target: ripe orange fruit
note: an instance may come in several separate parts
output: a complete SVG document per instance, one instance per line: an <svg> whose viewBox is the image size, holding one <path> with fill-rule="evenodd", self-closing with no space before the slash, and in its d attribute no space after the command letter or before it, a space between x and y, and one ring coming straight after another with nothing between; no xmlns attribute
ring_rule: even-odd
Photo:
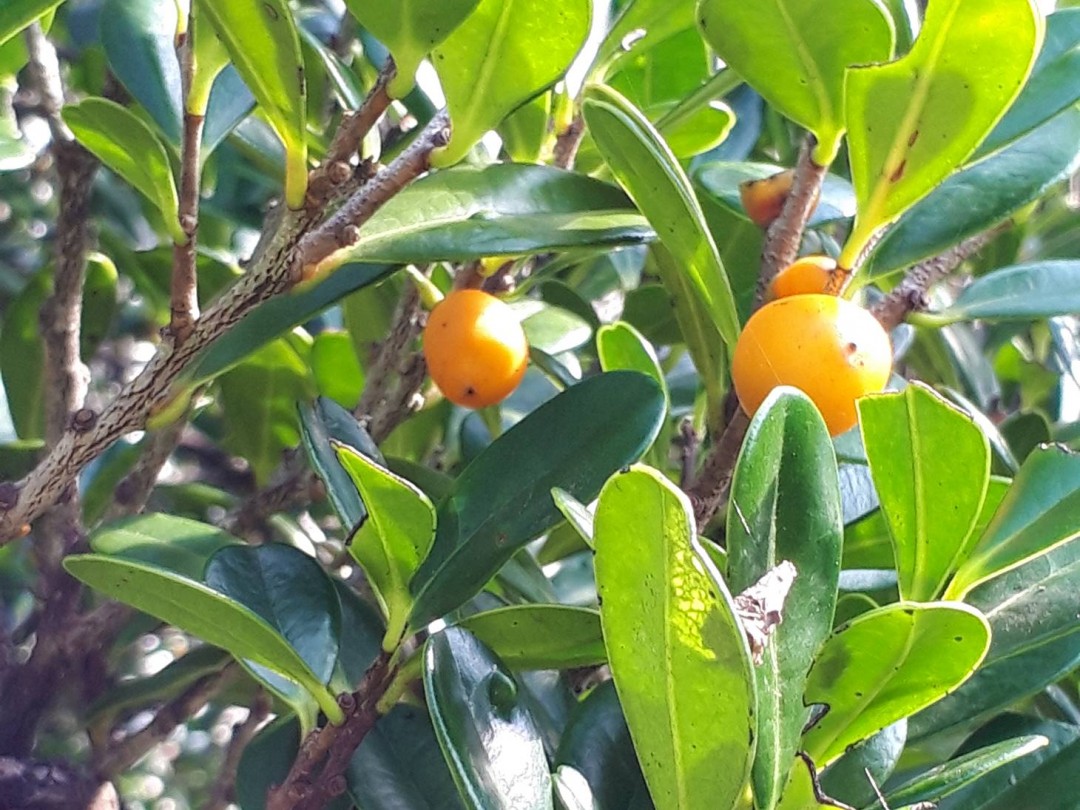
<svg viewBox="0 0 1080 810"><path fill-rule="evenodd" d="M769 299L773 299L802 294L837 294L842 286L844 273L838 270L836 261L828 256L820 255L813 255L800 258L781 270L774 278L769 286Z"/></svg>
<svg viewBox="0 0 1080 810"><path fill-rule="evenodd" d="M857 424L856 400L863 395L883 390L889 379L892 365L891 341L884 329L870 313L847 300L828 295L810 294L777 299L765 305L752 316L745 326L735 347L732 360L732 375L736 393L744 411L752 416L773 388L784 384L800 389L815 403L833 437Z"/></svg>
<svg viewBox="0 0 1080 810"><path fill-rule="evenodd" d="M768 228L780 214L793 185L795 173L793 169L788 169L766 177L741 183L739 187L740 197L743 207L749 219L761 228ZM819 188L816 192L812 208L816 207L820 193Z"/></svg>
<svg viewBox="0 0 1080 810"><path fill-rule="evenodd" d="M423 350L431 377L446 398L462 407L479 408L496 403L507 397L520 383L526 370L528 359L528 346L523 329L511 308L496 298L480 290L466 289L452 292L432 310L423 334Z"/></svg>

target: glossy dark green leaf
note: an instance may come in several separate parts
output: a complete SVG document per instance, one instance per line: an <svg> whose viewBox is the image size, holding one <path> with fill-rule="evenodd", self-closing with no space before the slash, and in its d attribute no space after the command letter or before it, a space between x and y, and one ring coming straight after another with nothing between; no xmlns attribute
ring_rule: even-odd
<svg viewBox="0 0 1080 810"><path fill-rule="evenodd" d="M1031 0L956 0L949 4L929 4L919 37L908 54L890 64L855 67L847 71L844 92L851 172L858 202L858 215L839 262L849 268L876 231L929 193L974 151L1015 99L1028 76L1043 39L1044 19Z"/></svg>
<svg viewBox="0 0 1080 810"><path fill-rule="evenodd" d="M211 91L204 127L201 156L204 161L248 116L256 104L255 98L232 65L228 65L218 74Z"/></svg>
<svg viewBox="0 0 1080 810"><path fill-rule="evenodd" d="M745 220L750 220L742 204L739 187L744 182L766 178L784 170L781 166L765 163L715 161L701 163L693 169L692 178L696 186L703 191L713 200ZM834 174L826 174L822 184L821 197L809 221L811 227L852 217L855 213L855 198L850 182Z"/></svg>
<svg viewBox="0 0 1080 810"><path fill-rule="evenodd" d="M367 513L351 478L342 466L330 440L350 446L371 457L381 461L382 457L376 445L351 413L336 403L320 396L311 407L301 404L299 408L301 433L305 449L313 468L325 484L330 501L343 524L347 535L352 536Z"/></svg>
<svg viewBox="0 0 1080 810"><path fill-rule="evenodd" d="M113 262L100 253L93 252L87 255L87 262L83 288L83 299L80 329L80 355L84 361L89 361L102 341L110 331L118 306L117 298L119 277L117 269Z"/></svg>
<svg viewBox="0 0 1080 810"><path fill-rule="evenodd" d="M446 96L452 127L451 143L431 156L433 165L444 167L459 162L486 132L495 128L512 111L562 77L585 42L590 27L591 3L586 0L481 0L472 12L432 53L434 65ZM439 9L445 9L450 4L442 3Z"/></svg>
<svg viewBox="0 0 1080 810"><path fill-rule="evenodd" d="M457 477L451 494L439 505L436 537L432 551L410 586L417 595L411 622L415 628L459 606L476 592L520 547L558 521L561 516L550 496L551 487L559 486L581 501L591 501L610 474L636 460L654 442L664 414L663 394L652 380L634 372L610 372L590 378L555 396L493 442Z"/></svg>
<svg viewBox="0 0 1080 810"><path fill-rule="evenodd" d="M58 6L64 0L6 0L0 10L0 45L28 26L37 19Z"/></svg>
<svg viewBox="0 0 1080 810"><path fill-rule="evenodd" d="M496 164L482 168L462 167L432 174L409 186L380 209L362 229L359 243L331 258L332 264L353 260L414 263L448 260L463 261L499 255L522 255L587 246L616 246L652 240L653 229L618 188L595 179L546 166L514 164Z"/></svg>
<svg viewBox="0 0 1080 810"><path fill-rule="evenodd" d="M243 0L195 0L200 3L199 12L209 19L228 52L233 63L284 143L286 152L285 199L290 208L298 208L303 204L307 180L306 107L306 83L295 21L286 0L264 0L254 3Z"/></svg>
<svg viewBox="0 0 1080 810"><path fill-rule="evenodd" d="M704 310L729 347L733 347L739 331L739 323L729 282L714 242L707 228L702 211L685 173L661 137L643 115L624 98L609 88L594 85L586 90L583 111L586 123L609 168L654 227L661 242L677 260L690 280Z"/></svg>
<svg viewBox="0 0 1080 810"><path fill-rule="evenodd" d="M335 577L332 581L337 593L341 611L341 625L338 642L338 657L330 685L333 692L354 691L381 650L381 643L385 633L385 626L377 610L361 597L348 584Z"/></svg>
<svg viewBox="0 0 1080 810"><path fill-rule="evenodd" d="M63 110L63 119L83 146L151 201L161 213L167 230L175 242L182 243L188 240L177 219L178 203L177 189L165 146L147 124L125 108L104 98L90 98L74 105L66 105Z"/></svg>
<svg viewBox="0 0 1080 810"><path fill-rule="evenodd" d="M1051 187L1074 171L1080 158L1080 110L1069 109L1022 137L947 178L887 230L868 262L868 276L872 278L894 272L908 265L937 254L959 241L987 229L1043 195Z"/></svg>
<svg viewBox="0 0 1080 810"><path fill-rule="evenodd" d="M845 71L849 66L872 64L890 59L893 53L895 34L892 20L878 3L867 0L844 0L832 4L826 16L814 0L768 0L745 4L706 0L698 6L698 20L704 37L728 66L737 72L776 109L816 135L818 144L813 155L819 165L828 166L835 157L846 126L844 89Z"/></svg>
<svg viewBox="0 0 1080 810"><path fill-rule="evenodd" d="M236 775L235 798L242 810L265 810L268 792L273 786L281 783L287 776L298 751L301 735L299 724L295 716L286 715L276 719L262 728L243 750Z"/></svg>
<svg viewBox="0 0 1080 810"><path fill-rule="evenodd" d="M852 747L821 774L821 786L826 795L859 807L874 801L873 787L867 776L867 771L878 786L884 784L893 771L904 749L907 737L906 720L900 720Z"/></svg>
<svg viewBox="0 0 1080 810"><path fill-rule="evenodd" d="M44 437L44 344L40 333L39 314L51 291L51 278L46 272L40 272L29 280L19 294L12 299L6 308L0 330L0 368L9 411L17 434L23 441Z"/></svg>
<svg viewBox="0 0 1080 810"><path fill-rule="evenodd" d="M369 810L463 810L463 805L441 750L429 717L422 708L400 704L378 720L363 740L350 761L346 774L349 794L359 807Z"/></svg>
<svg viewBox="0 0 1080 810"><path fill-rule="evenodd" d="M435 508L428 496L412 484L351 447L334 442L334 446L339 462L360 494L368 515L350 539L349 550L366 574L388 619L386 646L388 650L396 647L404 632L412 602L408 584L430 550L435 531Z"/></svg>
<svg viewBox="0 0 1080 810"><path fill-rule="evenodd" d="M407 0L391 3L373 3L360 0L348 0L346 5L350 13L389 49L395 61L397 74L388 89L392 98L401 98L413 88L417 68L430 51L449 36L476 8L478 0L445 0L436 4L423 0Z"/></svg>
<svg viewBox="0 0 1080 810"><path fill-rule="evenodd" d="M937 801L977 780L988 773L1039 750L1048 744L1045 737L1035 735L1019 737L961 756L888 790L887 801L894 807L913 805L923 801ZM869 806L869 810L880 810L885 806L879 801Z"/></svg>
<svg viewBox="0 0 1080 810"><path fill-rule="evenodd" d="M259 349L221 377L219 381L221 402L227 427L225 446L248 461L258 482L264 485L281 460L283 451L296 445L301 441L294 403L310 398L312 386L307 365L295 349L284 340L278 340Z"/></svg>
<svg viewBox="0 0 1080 810"><path fill-rule="evenodd" d="M811 670L804 695L807 703L829 706L827 714L803 736L804 748L819 766L829 764L843 754L847 747L939 700L966 681L985 656L990 640L990 627L981 613L965 604L953 602L919 603L894 603L860 615L841 628L826 641Z"/></svg>
<svg viewBox="0 0 1080 810"><path fill-rule="evenodd" d="M1023 89L1006 114L983 143L979 151L985 154L1029 131L1080 100L1080 8L1062 8L1047 17L1045 38L1031 74Z"/></svg>
<svg viewBox="0 0 1080 810"><path fill-rule="evenodd" d="M601 493L596 514L596 576L608 659L630 731L653 800L661 810L735 807L748 785L754 753L756 688L749 647L727 587L696 539L691 505L684 494L659 472L646 467L634 467L611 478Z"/></svg>
<svg viewBox="0 0 1080 810"><path fill-rule="evenodd" d="M985 805L985 810L1009 810L1022 806L1026 810L1067 810L1075 801L1075 777L1080 764L1080 742L1075 742L1041 764L1022 781L999 794L995 800Z"/></svg>
<svg viewBox="0 0 1080 810"><path fill-rule="evenodd" d="M238 544L238 539L211 525L167 514L146 513L106 524L90 534L89 541L94 551L113 557L153 565L195 580L200 580L208 559L217 551L227 545Z"/></svg>
<svg viewBox="0 0 1080 810"><path fill-rule="evenodd" d="M753 770L754 792L758 808L773 808L783 790L808 712L802 698L803 685L818 648L832 630L841 557L843 530L837 467L831 439L821 415L807 397L794 389L778 388L765 401L752 419L733 475L727 524L728 580L733 592L743 592L784 560L795 565L797 575L785 603L783 620L764 649L762 663L754 668L757 684L757 749Z"/></svg>
<svg viewBox="0 0 1080 810"><path fill-rule="evenodd" d="M185 374L195 382L207 381L230 369L245 357L274 338L287 333L350 293L382 280L397 267L389 265L347 264L312 286L273 298L256 308L212 344L194 365L193 369Z"/></svg>
<svg viewBox="0 0 1080 810"><path fill-rule="evenodd" d="M146 110L168 140L175 144L180 144L182 115L181 94L181 76L175 42L177 31L177 4L171 0L104 0L101 5L100 18L101 41L111 70L129 92Z"/></svg>
<svg viewBox="0 0 1080 810"><path fill-rule="evenodd" d="M554 604L526 604L473 614L459 623L495 652L506 665L513 669L560 669L598 665L607 661L598 613L594 610Z"/></svg>
<svg viewBox="0 0 1080 810"><path fill-rule="evenodd" d="M1080 261L1050 260L1006 267L977 278L972 284L962 290L955 302L943 309L932 313L931 317L936 323L978 319L991 321L1008 320L1030 320L1070 314L1080 311Z"/></svg>
<svg viewBox="0 0 1080 810"><path fill-rule="evenodd" d="M1080 531L1075 519L1080 502L1080 457L1060 447L1052 446L1034 451L1023 464L1003 502L972 553L960 569L949 589L950 597L968 593L979 581L1015 567L1076 537Z"/></svg>
<svg viewBox="0 0 1080 810"><path fill-rule="evenodd" d="M238 658L245 659L290 678L308 691L327 715L338 722L342 717L341 710L321 680L281 634L251 609L202 583L156 566L95 554L66 556L64 564L68 572L92 588L226 650Z"/></svg>
<svg viewBox="0 0 1080 810"><path fill-rule="evenodd" d="M984 613L992 629L992 643L986 660L968 684L912 720L912 735L922 736L985 717L1035 693L1062 677L1080 662L1080 628L1076 621L1076 594L1080 588L1080 543L1074 540L975 585L966 594L964 599Z"/></svg>
<svg viewBox="0 0 1080 810"><path fill-rule="evenodd" d="M516 810L552 810L551 780L542 742L535 724L523 702L520 686L498 658L466 630L451 627L431 637L425 646L423 678L430 716L440 745L466 807L492 809L512 807Z"/></svg>
<svg viewBox="0 0 1080 810"><path fill-rule="evenodd" d="M535 299L525 299L510 305L521 320L521 325L525 332L529 347L553 356L579 348L589 341L593 336L592 326L577 314L557 306L551 306Z"/></svg>
<svg viewBox="0 0 1080 810"><path fill-rule="evenodd" d="M591 799L596 810L628 810L634 807L651 807L647 789L619 701L614 682L609 680L602 683L587 695L574 710L563 734L554 761L557 769L572 768L585 780Z"/></svg>
<svg viewBox="0 0 1080 810"><path fill-rule="evenodd" d="M973 421L927 387L914 382L902 392L876 395L864 398L858 404L864 442L873 478L894 547L901 599L927 602L940 596L950 576L963 563L979 538L975 531L989 485L991 456L988 439Z"/></svg>

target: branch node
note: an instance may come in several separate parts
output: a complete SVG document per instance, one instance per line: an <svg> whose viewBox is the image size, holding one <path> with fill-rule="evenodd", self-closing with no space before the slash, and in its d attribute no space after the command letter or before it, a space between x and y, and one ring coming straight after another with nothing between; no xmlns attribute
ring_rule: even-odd
<svg viewBox="0 0 1080 810"><path fill-rule="evenodd" d="M96 425L98 418L97 412L90 408L83 407L79 409L72 414L70 421L70 429L77 433L84 433L90 431Z"/></svg>
<svg viewBox="0 0 1080 810"><path fill-rule="evenodd" d="M338 160L330 163L327 168L326 173L327 179L334 185L341 185L348 181L352 176L353 171L349 163L343 160Z"/></svg>
<svg viewBox="0 0 1080 810"><path fill-rule="evenodd" d="M347 248L359 242L361 236L359 226L352 224L347 224L339 230L336 235L338 244L340 248Z"/></svg>
<svg viewBox="0 0 1080 810"><path fill-rule="evenodd" d="M20 494L20 489L15 483L9 482L4 482L0 484L0 510L7 511L11 510L17 505Z"/></svg>

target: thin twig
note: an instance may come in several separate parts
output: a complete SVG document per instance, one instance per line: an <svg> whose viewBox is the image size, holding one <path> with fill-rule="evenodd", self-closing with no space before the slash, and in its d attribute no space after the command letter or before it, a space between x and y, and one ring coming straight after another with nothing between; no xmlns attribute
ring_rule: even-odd
<svg viewBox="0 0 1080 810"><path fill-rule="evenodd" d="M177 726L185 722L212 699L239 671L238 665L231 663L223 668L200 679L177 697L160 708L147 726L112 746L96 764L96 771L104 777L109 778L126 770L147 754L154 747L165 740Z"/></svg>
<svg viewBox="0 0 1080 810"><path fill-rule="evenodd" d="M247 718L234 726L223 760L210 793L210 797L202 810L225 810L233 803L235 796L235 783L238 767L244 750L268 716L271 706L269 698L265 692L260 690L257 695Z"/></svg>
<svg viewBox="0 0 1080 810"><path fill-rule="evenodd" d="M174 422L163 428L149 434L146 447L133 468L116 487L113 502L106 512L102 522L107 522L140 512L147 502L162 469L179 442L187 423L186 414Z"/></svg>
<svg viewBox="0 0 1080 810"><path fill-rule="evenodd" d="M572 169L585 131L585 123L580 110L575 115L566 129L557 135L553 153L553 162L555 166L564 169Z"/></svg>
<svg viewBox="0 0 1080 810"><path fill-rule="evenodd" d="M355 693L342 695L339 700L346 715L345 721L339 726L328 725L314 731L305 739L285 781L271 789L267 799L266 810L317 810L346 789L344 773L354 751L378 720L377 703L393 680L395 670L390 664L390 656L384 652L379 656L368 670Z"/></svg>
<svg viewBox="0 0 1080 810"><path fill-rule="evenodd" d="M736 462L750 421L746 414L740 408L735 411L718 440L712 444L696 480L687 493L694 508L695 517L699 530L704 528L712 518L728 491Z"/></svg>
<svg viewBox="0 0 1080 810"><path fill-rule="evenodd" d="M445 110L436 115L412 143L347 201L328 219L301 239L298 245L298 266L302 278L311 277L317 270L320 263L333 253L356 243L360 237L359 226L372 216L374 212L409 183L428 170L433 149L446 145L449 140L448 117Z"/></svg>
<svg viewBox="0 0 1080 810"><path fill-rule="evenodd" d="M1011 224L1007 222L996 227L970 237L942 253L913 266L906 274L903 280L881 301L871 311L889 332L902 322L910 312L926 309L929 303L927 295L932 286L946 277L968 258L985 246Z"/></svg>

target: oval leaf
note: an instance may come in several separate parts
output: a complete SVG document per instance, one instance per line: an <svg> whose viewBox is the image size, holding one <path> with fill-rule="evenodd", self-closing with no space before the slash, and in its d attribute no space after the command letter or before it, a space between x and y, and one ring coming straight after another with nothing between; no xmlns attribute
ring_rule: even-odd
<svg viewBox="0 0 1080 810"><path fill-rule="evenodd" d="M828 165L835 157L846 125L844 111L844 80L847 67L881 62L891 58L896 38L892 19L876 0L832 0L826 15L817 0L758 0L752 3L734 3L723 0L703 0L698 7L698 17L703 35L720 57L775 108L816 135L818 143L814 156L818 165Z"/></svg>
<svg viewBox="0 0 1080 810"><path fill-rule="evenodd" d="M200 3L199 12L209 19L228 52L233 63L284 143L286 151L285 199L290 208L297 209L303 204L307 181L306 112L306 84L298 34L287 0L195 0Z"/></svg>
<svg viewBox="0 0 1080 810"><path fill-rule="evenodd" d="M734 474L726 532L730 586L735 592L745 591L784 560L794 564L797 574L784 606L782 620L763 650L762 663L755 667L758 701L757 751L753 769L754 793L760 807L774 807L785 784L809 712L802 700L803 686L817 650L832 630L842 549L843 528L838 475L832 442L822 417L804 393L780 387L768 397L751 422Z"/></svg>
<svg viewBox="0 0 1080 810"><path fill-rule="evenodd" d="M890 64L854 68L848 71L845 92L851 170L858 203L857 221L842 254L841 265L850 267L874 233L931 191L975 150L1016 97L1027 78L1042 40L1045 21L1030 0L940 0L929 4L920 35L908 55Z"/></svg>
<svg viewBox="0 0 1080 810"><path fill-rule="evenodd" d="M592 501L610 474L636 460L652 445L664 417L664 397L655 382L639 373L607 372L574 385L538 408L491 444L459 475L449 496L439 505L436 536L431 553L410 585L416 596L411 623L414 629L458 607L477 592L518 549L562 518L549 493L553 487L561 487L582 502Z"/></svg>
<svg viewBox="0 0 1080 810"><path fill-rule="evenodd" d="M238 539L208 524L172 515L147 513L107 524L90 535L89 542L94 551L117 558L149 564L195 580L201 580L207 562L214 553L225 546L239 543Z"/></svg>
<svg viewBox="0 0 1080 810"><path fill-rule="evenodd" d="M432 153L432 165L445 167L459 162L486 132L494 129L514 109L561 78L583 45L590 28L591 3L587 0L481 0L475 9L433 52L433 61L446 97L452 125L452 135L449 145Z"/></svg>
<svg viewBox="0 0 1080 810"><path fill-rule="evenodd" d="M651 376L664 391L665 399L669 398L666 382L655 350L639 331L629 324L621 321L610 324L605 324L596 331L597 353L603 370L608 371L623 369L635 371Z"/></svg>
<svg viewBox="0 0 1080 810"><path fill-rule="evenodd" d="M894 549L900 597L911 601L930 601L941 595L951 574L964 561L978 537L975 530L989 486L991 458L989 439L967 415L955 408L925 386L913 382L903 392L869 396L857 403L867 457Z"/></svg>
<svg viewBox="0 0 1080 810"><path fill-rule="evenodd" d="M834 633L824 645L810 673L805 694L806 702L828 706L828 712L803 738L805 749L820 767L828 764L843 754L847 747L941 699L969 678L986 654L990 641L990 627L979 612L965 604L951 603L894 603L860 615Z"/></svg>
<svg viewBox="0 0 1080 810"><path fill-rule="evenodd" d="M733 347L739 332L739 322L730 285L719 255L687 176L662 138L644 116L624 98L609 88L594 86L586 89L583 111L588 129L612 172L653 226L661 242L673 255L689 277L705 311L729 348Z"/></svg>
<svg viewBox="0 0 1080 810"><path fill-rule="evenodd" d="M101 98L91 98L74 105L66 105L62 112L64 120L84 147L149 199L161 212L170 235L178 245L186 242L187 238L178 221L178 195L168 156L164 145L147 124L125 108L114 102Z"/></svg>
<svg viewBox="0 0 1080 810"><path fill-rule="evenodd" d="M521 688L513 676L486 647L468 632L459 628L450 628L429 638L424 651L424 684L430 715L441 747L465 803L471 808L514 808L518 810L552 810L552 785L542 741L534 721L525 707Z"/></svg>
<svg viewBox="0 0 1080 810"><path fill-rule="evenodd" d="M591 609L552 604L526 604L473 614L458 624L470 632L495 652L506 665L513 669L560 669L598 665L607 661L598 613Z"/></svg>
<svg viewBox="0 0 1080 810"><path fill-rule="evenodd" d="M947 322L978 319L994 321L1031 320L1071 314L1080 311L1080 261L1053 260L1019 265L999 269L978 278L963 290L952 305L932 314L933 320Z"/></svg>
<svg viewBox="0 0 1080 810"><path fill-rule="evenodd" d="M662 810L733 807L746 788L753 758L755 721L755 681L747 642L729 591L696 539L691 507L685 495L657 471L639 466L610 479L601 493L596 515L596 575L604 635L613 676L642 768L656 806Z"/></svg>
<svg viewBox="0 0 1080 810"><path fill-rule="evenodd" d="M0 8L0 46L8 40L23 30L40 17L60 5L63 0L6 0Z"/></svg>

